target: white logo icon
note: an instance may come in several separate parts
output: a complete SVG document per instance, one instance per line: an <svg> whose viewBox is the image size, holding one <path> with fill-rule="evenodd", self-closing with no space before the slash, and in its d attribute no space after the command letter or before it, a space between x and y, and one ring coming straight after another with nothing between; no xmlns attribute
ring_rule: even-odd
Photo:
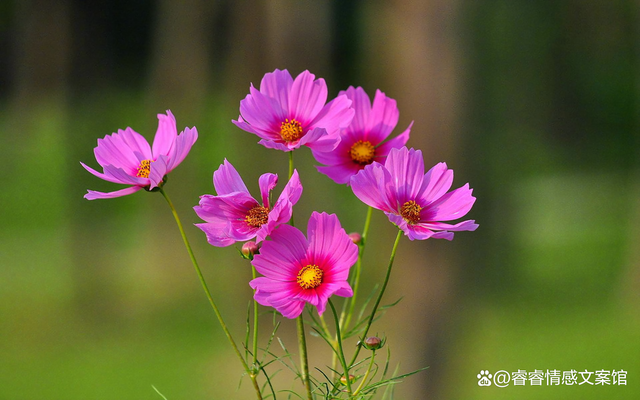
<svg viewBox="0 0 640 400"><path fill-rule="evenodd" d="M487 370L481 370L479 374L477 375L478 381L478 385L481 386L490 386L492 383L491 378L492 380L492 374Z"/></svg>

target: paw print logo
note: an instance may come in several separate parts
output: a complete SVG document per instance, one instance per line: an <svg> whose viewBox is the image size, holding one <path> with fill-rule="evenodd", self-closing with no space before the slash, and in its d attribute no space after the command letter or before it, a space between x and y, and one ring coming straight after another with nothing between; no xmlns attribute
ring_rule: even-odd
<svg viewBox="0 0 640 400"><path fill-rule="evenodd" d="M492 374L487 370L481 370L479 374L477 374L478 381L478 385L481 386L489 386L493 383L491 382L492 376Z"/></svg>

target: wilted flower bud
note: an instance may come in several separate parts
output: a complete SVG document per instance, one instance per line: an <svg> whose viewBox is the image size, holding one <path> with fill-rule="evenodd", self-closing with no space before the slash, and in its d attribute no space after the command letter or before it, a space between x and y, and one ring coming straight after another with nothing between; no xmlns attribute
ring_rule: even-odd
<svg viewBox="0 0 640 400"><path fill-rule="evenodd" d="M362 241L362 235L356 232L353 232L348 235L350 239L351 239L353 243L358 244Z"/></svg>
<svg viewBox="0 0 640 400"><path fill-rule="evenodd" d="M247 258L252 259L254 254L257 254L259 251L260 245L253 241L250 241L243 244L242 249L241 251L244 257Z"/></svg>
<svg viewBox="0 0 640 400"><path fill-rule="evenodd" d="M364 339L362 343L365 348L369 350L376 350L381 348L384 344L384 340L379 338L380 337L372 336Z"/></svg>
<svg viewBox="0 0 640 400"><path fill-rule="evenodd" d="M349 383L354 383L356 378L354 375L349 374ZM344 375L342 376L341 376L340 380L343 385L346 385L347 381L346 377Z"/></svg>

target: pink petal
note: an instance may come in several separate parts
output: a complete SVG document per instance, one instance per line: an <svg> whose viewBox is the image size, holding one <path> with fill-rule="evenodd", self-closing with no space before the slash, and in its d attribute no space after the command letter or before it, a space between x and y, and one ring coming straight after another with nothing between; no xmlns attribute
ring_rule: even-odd
<svg viewBox="0 0 640 400"><path fill-rule="evenodd" d="M358 139L354 139L344 135L337 147L331 151L319 151L312 149L312 153L316 161L328 166L342 164L347 162L354 163L350 156L350 149Z"/></svg>
<svg viewBox="0 0 640 400"><path fill-rule="evenodd" d="M166 115L162 114L158 114L158 128L154 140L152 150L153 157L155 159L161 155L169 156L176 139L177 135L176 121L170 110L166 110Z"/></svg>
<svg viewBox="0 0 640 400"><path fill-rule="evenodd" d="M399 149L392 149L389 154L385 163L385 167L389 172L392 179L393 191L396 197L399 206L408 201L416 199L421 189L424 177L424 164L421 151L403 147Z"/></svg>
<svg viewBox="0 0 640 400"><path fill-rule="evenodd" d="M356 262L358 255L358 247L351 240L343 228L341 227L340 222L335 214L318 213L314 211L311 216L308 223L307 233L309 244L308 252L310 256L309 262L322 267L331 278L332 281L347 281L350 267Z"/></svg>
<svg viewBox="0 0 640 400"><path fill-rule="evenodd" d="M175 142L168 161L167 169L167 173L171 171L181 163L188 154L190 152L191 148L196 141L198 137L198 133L196 127L192 128L185 128L177 138Z"/></svg>
<svg viewBox="0 0 640 400"><path fill-rule="evenodd" d="M440 222L436 222L420 223L420 225L432 230L460 231L474 231L480 226L473 220L467 220L453 225Z"/></svg>
<svg viewBox="0 0 640 400"><path fill-rule="evenodd" d="M299 141L295 144L291 144L287 145L283 143L270 140L262 139L257 143L262 145L267 148L279 150L287 152L287 151L291 151L299 147L300 147Z"/></svg>
<svg viewBox="0 0 640 400"><path fill-rule="evenodd" d="M208 222L215 219L232 220L244 220L249 210L259 204L249 194L241 192L233 192L228 194L219 196L205 195L201 196L199 206L194 207L198 216L202 219Z"/></svg>
<svg viewBox="0 0 640 400"><path fill-rule="evenodd" d="M391 176L386 168L377 162L373 162L351 178L350 185L355 195L364 203L374 208L389 212L396 212L396 200L392 191L393 185Z"/></svg>
<svg viewBox="0 0 640 400"><path fill-rule="evenodd" d="M399 117L399 113L396 102L395 100L387 97L384 93L377 89L373 103L366 130L367 134L366 139L373 143L380 143L388 137L397 124Z"/></svg>
<svg viewBox="0 0 640 400"><path fill-rule="evenodd" d="M153 159L149 145L145 139L141 135L129 128L125 130L120 130L116 133L106 136L102 139L98 139L98 145L94 150L95 158L101 166L112 165L116 167L121 168L128 172L136 171L139 165L140 159L135 155L135 151L143 155L143 159Z"/></svg>
<svg viewBox="0 0 640 400"><path fill-rule="evenodd" d="M337 135L329 136L326 129L317 127L313 129L308 132L299 140L299 144L295 148L300 146L305 145L310 148L317 151L333 151L340 142L340 137Z"/></svg>
<svg viewBox="0 0 640 400"><path fill-rule="evenodd" d="M167 157L161 154L156 161L150 163L150 171L148 179L149 179L150 185L149 190L159 186L167 172L167 167L166 163L167 161Z"/></svg>
<svg viewBox="0 0 640 400"><path fill-rule="evenodd" d="M260 92L278 102L283 110L288 111L289 109L289 95L293 82L293 80L290 74L287 70L280 70L276 69L274 72L265 74L260 84Z"/></svg>
<svg viewBox="0 0 640 400"><path fill-rule="evenodd" d="M230 225L229 221L221 220L212 220L211 222L194 224L205 233L208 243L214 246L219 247L226 247L233 244L237 241L232 238L226 233L230 231Z"/></svg>
<svg viewBox="0 0 640 400"><path fill-rule="evenodd" d="M446 163L442 162L437 164L433 167L425 174L419 196L425 204L428 204L438 200L440 198L450 189L453 182L453 170L447 168Z"/></svg>
<svg viewBox="0 0 640 400"><path fill-rule="evenodd" d="M309 124L308 128L311 129L318 127L326 129L328 136L332 140L339 140L341 129L348 127L354 117L355 111L351 106L351 101L346 95L340 95L325 105L319 113ZM316 149L320 151L324 151L326 150Z"/></svg>
<svg viewBox="0 0 640 400"><path fill-rule="evenodd" d="M287 223L291 219L293 206L291 202L286 199L277 203L269 213L268 222L259 228L256 234L256 242L260 242L266 239L271 233L275 229L280 225Z"/></svg>
<svg viewBox="0 0 640 400"><path fill-rule="evenodd" d="M342 91L337 95L346 95L352 102L351 106L355 112L352 122L347 129L351 132L365 132L368 128L368 122L371 109L371 102L369 97L366 93L363 88L350 86L346 91Z"/></svg>
<svg viewBox="0 0 640 400"><path fill-rule="evenodd" d="M279 129L280 124L288 117L282 107L275 100L265 96L265 95L251 85L250 92L240 104L240 113L243 121L250 125L253 133L264 139L275 139L280 138ZM236 125L242 128L243 127L237 124Z"/></svg>
<svg viewBox="0 0 640 400"><path fill-rule="evenodd" d="M402 133L394 138L387 141L379 145L376 149L376 157L383 157L385 160L386 158L392 148L400 148L405 146L410 136L410 131L413 124L413 120L407 129ZM384 161L377 159L375 160L382 163Z"/></svg>
<svg viewBox="0 0 640 400"><path fill-rule="evenodd" d="M81 162L81 165L89 172L95 176L99 178L110 182L124 184L129 184L138 185L137 180L136 183L131 183L130 176L123 171L122 171L127 178L123 180L124 179L118 179L120 175L114 176L101 173L93 169L85 164ZM145 186L144 184L139 186Z"/></svg>
<svg viewBox="0 0 640 400"><path fill-rule="evenodd" d="M213 173L213 184L217 194L220 195L224 195L236 192L241 192L249 194L249 192L247 188L239 174L232 164L225 159L222 165Z"/></svg>
<svg viewBox="0 0 640 400"><path fill-rule="evenodd" d="M298 172L294 169L293 173L290 179L283 190L281 194L275 204L286 199L294 205L296 204L301 196L303 189L303 187L300 181Z"/></svg>
<svg viewBox="0 0 640 400"><path fill-rule="evenodd" d="M260 253L255 256L252 262L256 269L259 273L273 279L286 280L296 276L299 270L299 262L305 258L308 245L304 235L298 229L288 225L282 225L270 234L272 240L264 242L260 250Z"/></svg>
<svg viewBox="0 0 640 400"><path fill-rule="evenodd" d="M259 186L261 194L263 207L269 207L269 194L277 184L278 180L277 174L267 173L260 176L259 181Z"/></svg>
<svg viewBox="0 0 640 400"><path fill-rule="evenodd" d="M296 77L292 84L289 96L289 114L304 126L311 122L315 117L323 108L327 99L327 87L324 79L320 78L315 81L315 76L308 71L304 71Z"/></svg>
<svg viewBox="0 0 640 400"><path fill-rule="evenodd" d="M119 197L131 194L138 191L143 188L139 186L134 186L112 192L105 193L96 191L88 190L87 194L83 197L88 200L101 199L106 199Z"/></svg>
<svg viewBox="0 0 640 400"><path fill-rule="evenodd" d="M339 184L345 184L349 185L351 178L364 168L362 166L351 161L345 163L336 165L326 166L316 166L317 170L331 179L335 182Z"/></svg>
<svg viewBox="0 0 640 400"><path fill-rule="evenodd" d="M429 205L427 207L425 211L429 214L429 219L432 221L447 221L461 218L469 212L475 202L476 198L472 196L472 191L467 183L462 187L447 193Z"/></svg>
<svg viewBox="0 0 640 400"><path fill-rule="evenodd" d="M111 177L113 179L104 179L109 181L140 186L146 186L150 184L149 179L147 178L143 178L130 175L122 169L116 167L112 165L108 165L104 167L105 176Z"/></svg>

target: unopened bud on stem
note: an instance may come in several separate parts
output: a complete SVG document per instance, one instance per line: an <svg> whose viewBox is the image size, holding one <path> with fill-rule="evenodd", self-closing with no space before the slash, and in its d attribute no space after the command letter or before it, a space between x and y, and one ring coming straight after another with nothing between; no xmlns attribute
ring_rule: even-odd
<svg viewBox="0 0 640 400"><path fill-rule="evenodd" d="M253 241L250 241L243 244L241 252L245 258L252 259L254 254L260 253L259 252L260 245Z"/></svg>
<svg viewBox="0 0 640 400"><path fill-rule="evenodd" d="M348 235L352 242L356 244L360 244L362 240L362 235L356 232L353 232Z"/></svg>

